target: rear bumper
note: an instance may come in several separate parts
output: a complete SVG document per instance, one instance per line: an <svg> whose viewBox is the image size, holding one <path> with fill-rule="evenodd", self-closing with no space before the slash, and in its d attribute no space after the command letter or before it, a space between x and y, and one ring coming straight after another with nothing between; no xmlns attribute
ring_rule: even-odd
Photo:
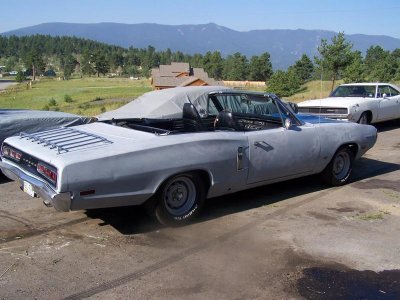
<svg viewBox="0 0 400 300"><path fill-rule="evenodd" d="M71 193L67 192L63 193L58 193L51 188L47 183L40 180L28 174L22 170L15 166L4 161L0 161L0 168L3 173L10 179L18 182L22 189L24 182L27 182L31 184L36 195L43 199L46 206L53 206L56 210L61 211L69 211L71 207Z"/></svg>

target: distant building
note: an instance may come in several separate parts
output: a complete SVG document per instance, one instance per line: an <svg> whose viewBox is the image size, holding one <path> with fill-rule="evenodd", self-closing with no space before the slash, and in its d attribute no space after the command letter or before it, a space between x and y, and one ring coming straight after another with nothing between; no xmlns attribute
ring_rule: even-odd
<svg viewBox="0 0 400 300"><path fill-rule="evenodd" d="M209 78L207 73L201 68L194 68L190 67L189 63L184 63L172 62L171 65L162 65L158 68L153 68L151 74L152 77L151 82L154 89L157 90L176 87L181 86L179 87L192 86L223 85L223 83L215 80L214 78Z"/></svg>

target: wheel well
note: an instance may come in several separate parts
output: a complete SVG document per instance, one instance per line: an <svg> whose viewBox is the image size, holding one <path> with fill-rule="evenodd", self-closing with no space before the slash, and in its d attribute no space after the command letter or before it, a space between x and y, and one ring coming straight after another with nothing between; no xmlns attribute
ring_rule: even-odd
<svg viewBox="0 0 400 300"><path fill-rule="evenodd" d="M195 173L199 175L204 183L206 191L207 194L211 184L211 176L208 172L204 170L199 169L197 170L184 171L168 176L170 177L165 178L157 188L157 192L163 184L169 179L180 174L189 173Z"/></svg>
<svg viewBox="0 0 400 300"><path fill-rule="evenodd" d="M357 144L353 143L347 143L349 144L345 144L340 147L340 148L345 147L349 148L353 154L355 158L357 154L359 149Z"/></svg>
<svg viewBox="0 0 400 300"><path fill-rule="evenodd" d="M365 112L367 116L368 124L370 124L372 120L372 112L368 110L369 111L365 111Z"/></svg>
<svg viewBox="0 0 400 300"><path fill-rule="evenodd" d="M192 172L198 173L201 177L205 185L206 191L207 194L211 185L211 181L210 174L204 170L197 170Z"/></svg>

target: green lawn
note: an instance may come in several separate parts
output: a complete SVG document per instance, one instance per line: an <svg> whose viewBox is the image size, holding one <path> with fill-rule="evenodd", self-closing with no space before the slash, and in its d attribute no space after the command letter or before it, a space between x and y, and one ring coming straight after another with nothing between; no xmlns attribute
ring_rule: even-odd
<svg viewBox="0 0 400 300"><path fill-rule="evenodd" d="M151 86L149 80L133 80L122 78L98 78L92 77L66 80L48 79L42 79L33 83L31 89L24 83L10 87L0 93L0 108L12 108L35 109L41 110L44 109L57 110L84 115L96 115L103 111L115 109L122 105L151 90ZM67 102L65 100L65 95L69 95L71 100ZM53 104L55 99L56 105L51 105Z"/></svg>

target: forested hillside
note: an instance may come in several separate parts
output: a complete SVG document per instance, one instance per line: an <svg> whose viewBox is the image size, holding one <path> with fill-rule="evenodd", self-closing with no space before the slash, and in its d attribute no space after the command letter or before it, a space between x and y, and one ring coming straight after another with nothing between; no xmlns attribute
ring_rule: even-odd
<svg viewBox="0 0 400 300"><path fill-rule="evenodd" d="M0 36L0 60L1 72L18 71L17 81L23 81L26 76L56 76L64 78L90 76L102 76L149 77L151 68L174 62L189 62L192 67L202 67L212 77L218 80L244 80L267 81L268 90L282 96L289 96L299 91L302 84L314 78L331 79L334 86L335 80L342 79L347 82L376 81L389 81L400 80L400 49L389 51L385 50L380 46L371 46L366 52L364 57L360 51L354 51L352 43L348 42L343 32L335 36L330 41L323 39L318 49L319 55L310 58L305 54L286 70L272 70L270 53L266 52L249 57L239 52L223 57L219 51L189 55L178 51L174 52L169 49L162 51L157 51L151 45L146 48L126 48L75 37L53 37L48 35L16 36Z"/></svg>

